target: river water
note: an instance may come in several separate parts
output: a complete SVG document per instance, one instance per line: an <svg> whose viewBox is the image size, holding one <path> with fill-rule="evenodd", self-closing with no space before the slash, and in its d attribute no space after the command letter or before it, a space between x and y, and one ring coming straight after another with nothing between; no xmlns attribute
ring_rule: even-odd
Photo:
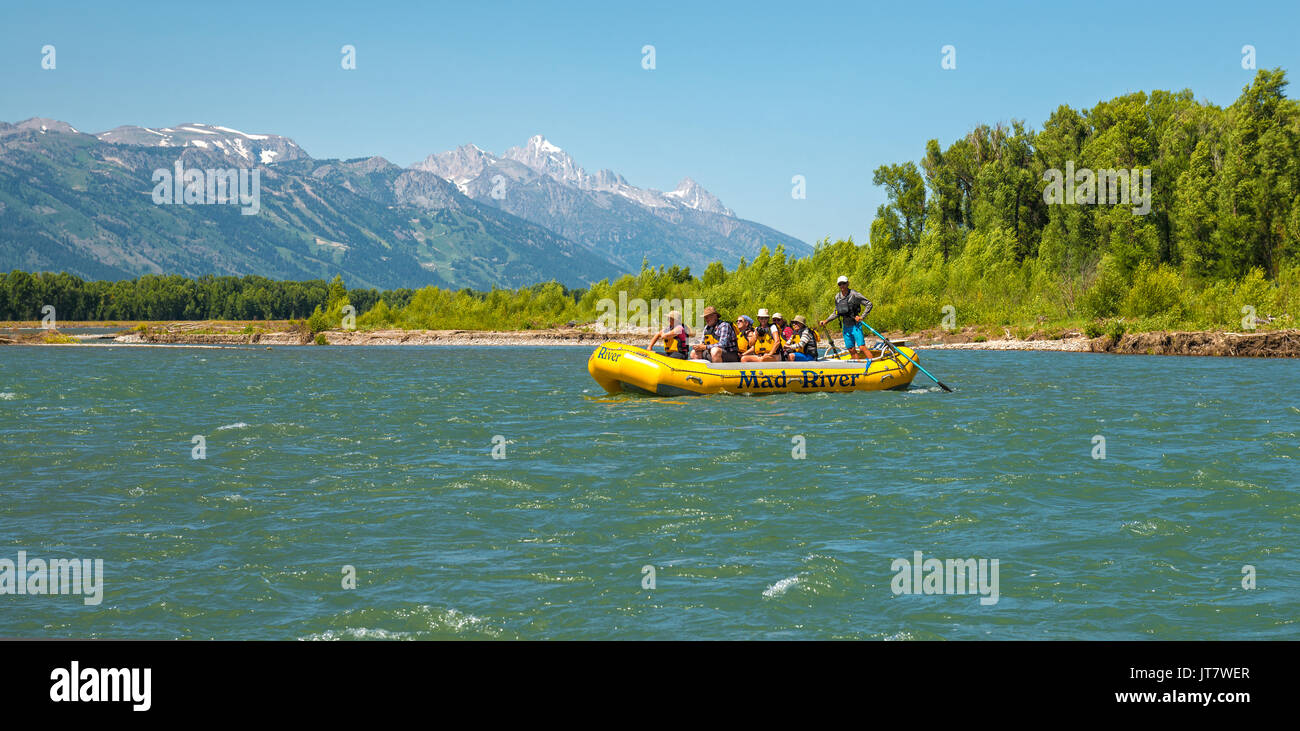
<svg viewBox="0 0 1300 731"><path fill-rule="evenodd" d="M663 399L604 394L585 372L586 348L327 347L214 349L75 346L0 348L0 560L102 559L102 598L94 605L77 595L0 594L0 637L331 639L336 638L443 638L1300 639L1300 568L1295 527L1300 515L1300 368L1295 361L1161 357L1039 352L923 351L923 364L957 391L943 394L920 375L908 392ZM973 587L924 563L932 558L986 571Z"/></svg>

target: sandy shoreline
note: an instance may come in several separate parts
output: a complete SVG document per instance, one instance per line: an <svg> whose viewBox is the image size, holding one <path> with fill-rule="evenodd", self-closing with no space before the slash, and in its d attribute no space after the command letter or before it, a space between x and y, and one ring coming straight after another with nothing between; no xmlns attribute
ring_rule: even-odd
<svg viewBox="0 0 1300 731"><path fill-rule="evenodd" d="M1125 334L1117 340L1109 335L1091 339L1076 331L1065 332L1063 337L1052 339L1037 333L1024 340L1015 338L987 339L972 329L961 332L926 331L912 334L896 332L886 334L895 340L904 340L919 350L962 350L1092 352L1096 353L1262 357L1300 357L1300 329L1244 333L1208 332L1157 332ZM257 346L295 346L315 344L315 336L282 326L267 330L249 323L179 322L147 325L110 333L70 335L0 329L0 344L31 345L150 346L190 347ZM448 330L384 330L364 331L332 330L321 333L325 344L333 346L397 346L401 345L594 347L611 339L641 345L650 339L643 333L607 333L585 328L565 328L550 330L502 331Z"/></svg>

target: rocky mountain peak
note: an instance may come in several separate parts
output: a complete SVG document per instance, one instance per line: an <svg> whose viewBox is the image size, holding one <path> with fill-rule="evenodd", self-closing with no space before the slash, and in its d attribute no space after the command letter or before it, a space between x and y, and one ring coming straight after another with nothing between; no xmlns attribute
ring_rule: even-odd
<svg viewBox="0 0 1300 731"><path fill-rule="evenodd" d="M63 133L80 134L79 130L75 129L72 125L62 121L48 118L34 117L18 122L15 126L19 129L34 130L43 133L54 132Z"/></svg>
<svg viewBox="0 0 1300 731"><path fill-rule="evenodd" d="M723 205L719 198L705 189L690 177L684 177L674 191L663 194L668 198L688 208L733 217L734 213L728 208Z"/></svg>
<svg viewBox="0 0 1300 731"><path fill-rule="evenodd" d="M496 162L497 157L472 144L464 144L454 150L429 155L422 161L415 163L412 168L431 172L460 186L480 175L486 167Z"/></svg>
<svg viewBox="0 0 1300 731"><path fill-rule="evenodd" d="M268 134L249 134L233 128L203 123L184 123L172 127L152 128L129 125L95 134L98 139L108 143L154 147L194 147L223 154L237 165L248 166L311 157L297 143L286 137Z"/></svg>
<svg viewBox="0 0 1300 731"><path fill-rule="evenodd" d="M503 154L503 158L513 160L526 166L540 174L547 175L561 182L587 188L588 177L585 172L568 153L539 134L532 136L524 146L511 148Z"/></svg>

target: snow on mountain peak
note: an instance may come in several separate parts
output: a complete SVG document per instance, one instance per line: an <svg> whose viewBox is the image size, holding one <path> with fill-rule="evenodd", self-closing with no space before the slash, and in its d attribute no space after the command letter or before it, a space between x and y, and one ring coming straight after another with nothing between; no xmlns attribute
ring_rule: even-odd
<svg viewBox="0 0 1300 731"><path fill-rule="evenodd" d="M734 213L723 205L717 197L705 189L690 177L686 177L680 182L675 190L664 194L668 198L675 200L685 207L697 210L734 217Z"/></svg>
<svg viewBox="0 0 1300 731"><path fill-rule="evenodd" d="M541 174L548 175L558 181L584 188L588 186L588 176L566 152L539 134L530 138L524 147L513 147L506 151L503 157L520 163Z"/></svg>
<svg viewBox="0 0 1300 731"><path fill-rule="evenodd" d="M34 117L18 122L15 126L22 129L36 130L44 134L52 131L66 133L80 134L81 133L69 124L65 122L48 118Z"/></svg>
<svg viewBox="0 0 1300 731"><path fill-rule="evenodd" d="M542 135L539 134L532 137L528 140L528 146L541 152L546 153L563 153L563 150L553 144Z"/></svg>
<svg viewBox="0 0 1300 731"><path fill-rule="evenodd" d="M455 184L463 189L466 183L480 175L487 166L497 162L495 156L473 144L464 144L454 150L441 153L430 154L425 160L416 163L411 167L431 172Z"/></svg>
<svg viewBox="0 0 1300 731"><path fill-rule="evenodd" d="M262 164L309 157L293 140L278 135L250 134L224 126L192 122L169 127L153 128L128 125L95 134L99 140L110 143L156 147L192 147L218 151L240 165L258 163Z"/></svg>
<svg viewBox="0 0 1300 731"><path fill-rule="evenodd" d="M723 205L720 200L689 177L683 179L676 190L666 193L629 184L622 176L607 168L589 176L569 154L542 135L538 134L530 137L524 145L507 149L499 158L472 144L465 144L452 151L432 154L411 167L431 172L454 183L464 191L468 184L502 161L509 161L523 165L539 175L580 190L616 195L646 207L656 209L679 207L735 218L735 214Z"/></svg>

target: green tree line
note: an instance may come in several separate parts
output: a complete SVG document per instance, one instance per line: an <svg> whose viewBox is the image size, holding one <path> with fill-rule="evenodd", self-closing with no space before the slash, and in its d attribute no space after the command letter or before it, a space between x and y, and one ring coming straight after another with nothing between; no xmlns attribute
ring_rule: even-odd
<svg viewBox="0 0 1300 731"><path fill-rule="evenodd" d="M876 328L909 331L937 327L950 312L957 325L1011 326L1043 329L1119 324L1125 329L1241 329L1247 317L1258 317L1258 327L1294 327L1300 310L1300 104L1285 97L1286 75L1280 70L1261 70L1229 108L1196 101L1190 91L1133 93L1079 111L1063 105L1035 132L1020 122L978 127L945 147L930 139L920 161L880 166L872 178L888 195L871 224L868 245L823 239L809 257L790 260L779 246L731 269L715 261L698 277L682 267L648 268L575 291L552 282L514 290L349 290L336 281L279 282L258 277L145 277L125 282L83 282L68 275L0 274L0 318L35 319L42 304L54 304L64 319L276 319L308 317L313 332L339 326L347 303L356 307L359 328L484 329L511 330L594 322L621 293L648 301L700 299L731 316L767 308L820 320L831 308L835 277L843 273L877 305L869 319ZM1067 172L1085 170L1094 177L1067 181L1066 197L1050 189Z"/></svg>
<svg viewBox="0 0 1300 731"><path fill-rule="evenodd" d="M760 307L819 319L830 311L836 275L844 274L877 305L869 319L879 328L910 331L940 326L949 311L957 324L1035 328L1087 327L1103 321L1129 330L1184 329L1241 329L1249 317L1260 327L1294 327L1300 310L1300 104L1285 97L1286 75L1280 70L1262 70L1227 109L1196 101L1190 91L1128 94L1080 111L1062 105L1036 133L1021 123L978 127L946 147L930 139L921 161L880 166L872 178L888 194L871 225L869 245L823 240L810 257L790 261L779 247L729 271L716 261L698 279L686 271L642 268L639 273L596 284L573 300L539 289L518 298L502 294L488 301L423 289L405 309L370 312L362 326L511 328L596 319L601 301L617 301L620 292L649 301L700 298L728 314L753 313ZM1053 177L1087 169L1095 180L1069 181L1070 202L1051 196ZM1123 179L1098 179L1095 172L1125 170Z"/></svg>
<svg viewBox="0 0 1300 731"><path fill-rule="evenodd" d="M44 305L54 306L57 320L264 320L305 318L328 301L333 287L337 299L342 280L279 281L257 276L205 276L192 279L175 275L168 276L148 275L130 280L108 281L86 281L66 273L28 273L16 270L6 274L0 271L0 320L40 320ZM344 290L344 295L361 313L382 302L388 307L404 307L416 292L410 288L379 292L373 289Z"/></svg>

